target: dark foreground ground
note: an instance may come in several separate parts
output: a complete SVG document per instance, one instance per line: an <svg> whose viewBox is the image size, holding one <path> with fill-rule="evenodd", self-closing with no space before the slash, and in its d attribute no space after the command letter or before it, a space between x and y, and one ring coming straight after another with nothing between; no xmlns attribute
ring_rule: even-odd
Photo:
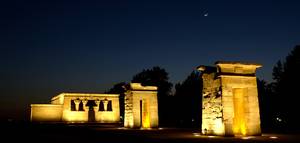
<svg viewBox="0 0 300 143"><path fill-rule="evenodd" d="M199 130L195 129L167 128L163 128L147 130L133 129L127 129L113 125L82 124L42 124L20 123L7 123L2 125L1 130L1 143L7 142L30 143L43 143L45 142L58 143L62 142L67 143L197 143L211 143L209 142L217 143L224 142L228 143L249 142L257 143L258 142L291 142L300 143L300 136L296 134L264 134L261 136L251 137L227 137L207 136L201 135Z"/></svg>

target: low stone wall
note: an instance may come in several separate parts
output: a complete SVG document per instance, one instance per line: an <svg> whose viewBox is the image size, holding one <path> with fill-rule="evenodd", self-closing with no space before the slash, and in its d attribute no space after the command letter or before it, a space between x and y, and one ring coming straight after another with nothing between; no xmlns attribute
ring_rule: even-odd
<svg viewBox="0 0 300 143"><path fill-rule="evenodd" d="M31 104L31 115L30 117L31 121L38 122L45 122L50 121L52 122L61 121L62 109L62 105L44 104Z"/></svg>

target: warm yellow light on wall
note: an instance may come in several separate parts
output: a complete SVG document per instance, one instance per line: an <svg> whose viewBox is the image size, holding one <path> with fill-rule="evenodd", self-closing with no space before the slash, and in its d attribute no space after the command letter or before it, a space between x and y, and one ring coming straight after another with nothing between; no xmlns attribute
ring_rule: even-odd
<svg viewBox="0 0 300 143"><path fill-rule="evenodd" d="M63 121L68 122L87 122L88 120L88 112L82 111L74 111L64 110L63 113Z"/></svg>
<svg viewBox="0 0 300 143"><path fill-rule="evenodd" d="M101 94L79 93L61 93L51 99L51 104L31 104L31 121L39 121L37 122L51 121L60 122L58 121L69 122L79 122L77 123L86 122L111 123L118 123L120 119L119 114L119 94ZM105 99L109 100L111 104L111 110L107 111L99 112L99 104L97 101ZM90 112L89 109L91 106L86 104L89 102L95 102L96 106L93 106L94 110ZM107 104L104 104L104 108L108 106ZM73 109L72 104L75 104Z"/></svg>
<svg viewBox="0 0 300 143"><path fill-rule="evenodd" d="M31 104L31 115L30 120L33 121L61 121L61 117L62 113L61 111L62 109L62 105L58 105L44 104Z"/></svg>
<svg viewBox="0 0 300 143"><path fill-rule="evenodd" d="M239 135L246 135L246 130L245 113L244 109L245 104L243 100L245 99L243 97L245 93L245 89L241 88L237 88L233 90L234 106L234 111L233 126L233 130L234 134Z"/></svg>
<svg viewBox="0 0 300 143"><path fill-rule="evenodd" d="M214 121L214 133L217 135L224 135L224 126L223 122L221 118L217 119Z"/></svg>
<svg viewBox="0 0 300 143"><path fill-rule="evenodd" d="M153 86L142 86L141 83L131 83L130 82L129 87L126 88L125 97L125 114L124 125L125 127L134 128L149 129L158 127L158 120L157 91L157 87Z"/></svg>
<svg viewBox="0 0 300 143"><path fill-rule="evenodd" d="M142 115L143 113L142 118L142 127L145 128L150 128L150 116L149 112L148 103L144 101L143 104L143 111Z"/></svg>
<svg viewBox="0 0 300 143"><path fill-rule="evenodd" d="M242 136L246 136L261 135L260 122L260 116L258 98L257 83L257 79L255 73L257 68L261 67L261 64L221 61L217 61L215 67L207 66L199 66L197 69L201 71L203 81L202 100L202 133L208 135Z"/></svg>

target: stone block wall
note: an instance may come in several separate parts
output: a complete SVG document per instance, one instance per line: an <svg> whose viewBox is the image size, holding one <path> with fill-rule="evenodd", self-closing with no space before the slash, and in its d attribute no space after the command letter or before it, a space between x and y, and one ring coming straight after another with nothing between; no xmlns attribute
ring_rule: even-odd
<svg viewBox="0 0 300 143"><path fill-rule="evenodd" d="M216 67L202 66L198 67L202 74L203 81L202 110L202 133L209 135L224 135L228 136L243 135L245 136L250 135L261 135L260 122L260 117L258 99L257 84L256 80L255 72L257 68L262 66L258 64L243 63L237 62L216 62Z"/></svg>
<svg viewBox="0 0 300 143"><path fill-rule="evenodd" d="M39 121L47 122L51 121L53 122L57 122L61 121L62 115L62 105L58 105L44 104L31 104L31 111L30 120L34 122L41 122Z"/></svg>

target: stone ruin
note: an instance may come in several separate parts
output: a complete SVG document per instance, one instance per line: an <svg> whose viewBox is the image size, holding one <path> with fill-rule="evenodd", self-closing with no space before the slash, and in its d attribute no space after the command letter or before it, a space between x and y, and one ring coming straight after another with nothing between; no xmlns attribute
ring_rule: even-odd
<svg viewBox="0 0 300 143"><path fill-rule="evenodd" d="M206 66L200 66L197 68L201 73L203 81L202 110L202 133L209 135L223 135L227 136L246 135L261 135L260 122L260 118L258 98L257 81L255 74L257 68L261 67L261 65L248 63L234 62L216 62L216 67ZM31 104L31 121L80 122L119 123L119 95L109 94L64 93L63 93L52 98L51 104ZM124 127L131 128L153 128L158 127L157 86L143 86L139 83L131 83L126 87L125 100L125 114Z"/></svg>
<svg viewBox="0 0 300 143"><path fill-rule="evenodd" d="M216 62L216 67L206 66L199 66L197 69L201 71L203 80L202 110L202 133L209 135L223 135L227 136L246 135L261 135L260 122L260 118L258 98L257 83L257 79L255 75L256 68L262 67L258 64L243 63L239 62Z"/></svg>

